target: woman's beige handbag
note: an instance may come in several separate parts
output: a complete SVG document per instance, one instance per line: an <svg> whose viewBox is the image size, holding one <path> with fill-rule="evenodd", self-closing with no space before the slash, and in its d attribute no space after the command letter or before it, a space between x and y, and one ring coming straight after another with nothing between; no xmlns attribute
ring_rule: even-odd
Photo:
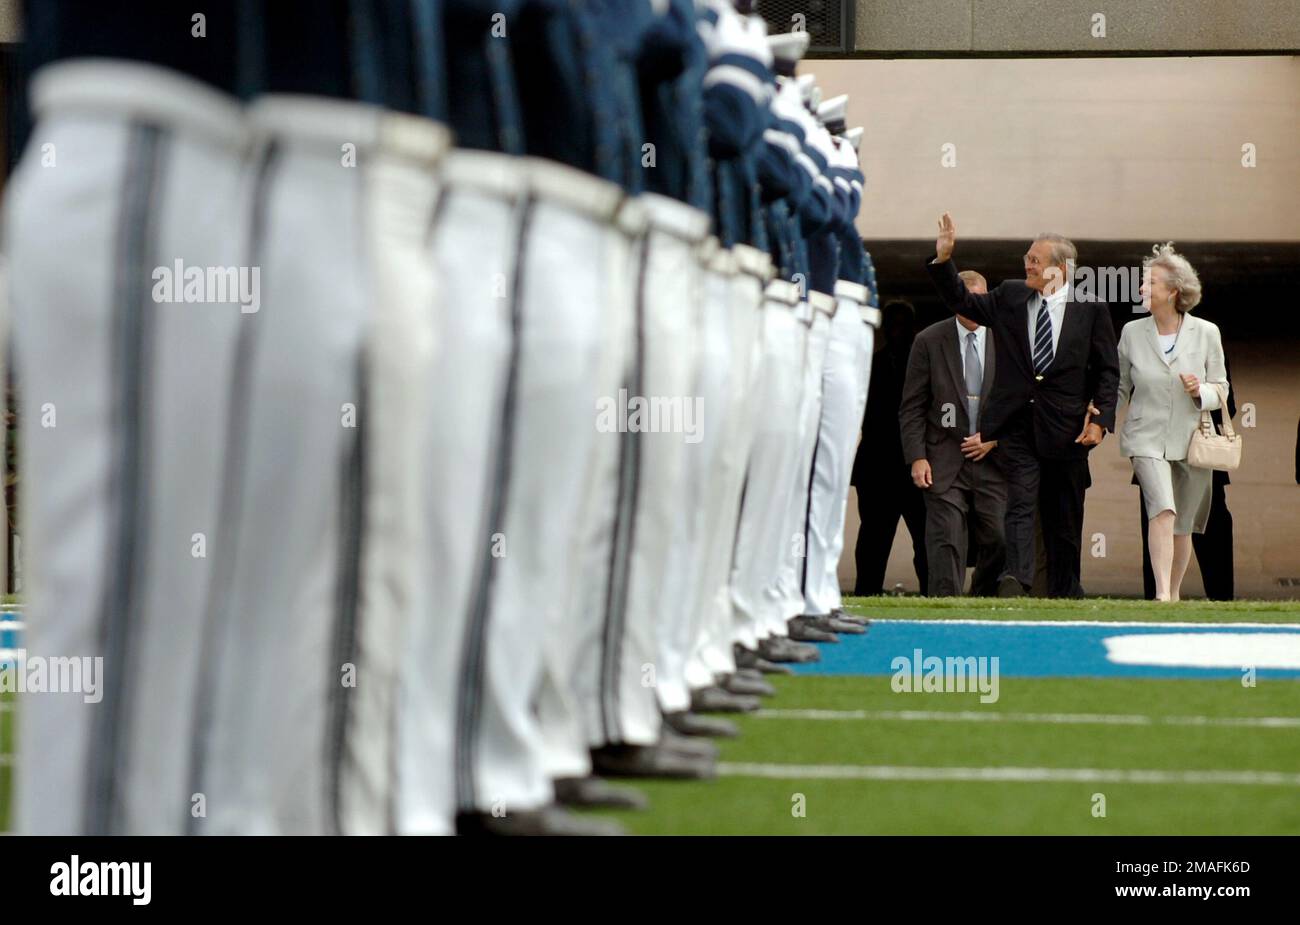
<svg viewBox="0 0 1300 925"><path fill-rule="evenodd" d="M1227 410L1226 387L1214 383L1220 394L1223 411L1221 433L1216 433L1210 410L1202 411L1198 428L1193 433L1188 447L1187 460L1189 465L1200 468L1234 472L1240 465L1242 452L1242 437L1234 432Z"/></svg>

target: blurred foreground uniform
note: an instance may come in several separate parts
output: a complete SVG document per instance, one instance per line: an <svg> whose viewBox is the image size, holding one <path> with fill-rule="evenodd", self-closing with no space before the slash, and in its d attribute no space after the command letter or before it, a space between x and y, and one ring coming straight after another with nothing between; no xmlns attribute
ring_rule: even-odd
<svg viewBox="0 0 1300 925"><path fill-rule="evenodd" d="M206 617L205 688L211 688L210 703L200 703L192 772L195 790L208 793L208 818L194 820L190 830L211 833L375 834L394 831L396 811L396 732L401 664L410 620L428 609L420 587L422 537L419 422L426 414L422 387L433 359L434 280L424 240L437 195L432 171L447 142L446 130L428 117L446 109L437 85L416 98L413 62L440 58L429 31L417 31L396 2L335 3L318 4L310 30L284 6L245 21L256 73L249 119L256 139L251 254L264 279L264 311L245 322L234 361L233 404L240 412L232 423L221 504L230 517L215 555L218 571Z"/></svg>
<svg viewBox="0 0 1300 925"><path fill-rule="evenodd" d="M5 229L22 406L24 547L28 564L28 658L101 658L99 702L87 703L82 692L38 693L21 696L17 815L20 831L36 834L179 833L190 817L192 788L187 761L201 673L200 628L222 526L218 487L229 418L230 362L239 330L256 316L253 297L242 305L236 283L219 300L202 284L208 268L247 268L244 123L236 101L235 2L209 5L206 38L193 38L190 15L162 2L141 4L128 21L99 3L42 0L25 8L35 130L6 194Z"/></svg>

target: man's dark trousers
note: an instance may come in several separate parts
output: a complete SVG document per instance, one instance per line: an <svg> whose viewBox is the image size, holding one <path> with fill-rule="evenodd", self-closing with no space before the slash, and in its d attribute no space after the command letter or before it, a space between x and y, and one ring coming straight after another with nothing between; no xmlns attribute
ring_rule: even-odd
<svg viewBox="0 0 1300 925"><path fill-rule="evenodd" d="M1012 575L1027 589L1033 586L1035 570L1034 518L1037 507L1043 525L1042 535L1047 556L1050 597L1081 597L1080 568L1085 490L1092 485L1087 457L1054 459L1040 456L1036 449L1032 432L1027 420L1012 422L999 438L998 454L1007 480L1006 541L1006 574Z"/></svg>
<svg viewBox="0 0 1300 925"><path fill-rule="evenodd" d="M975 570L972 577L971 595L992 595L1004 568L1004 518L1006 491L1004 476L992 457L1001 451L995 449L990 456L978 462L966 461L946 489L938 494L931 488L925 492L926 513L926 556L929 581L926 593L930 596L959 596L963 594L969 541L975 544Z"/></svg>

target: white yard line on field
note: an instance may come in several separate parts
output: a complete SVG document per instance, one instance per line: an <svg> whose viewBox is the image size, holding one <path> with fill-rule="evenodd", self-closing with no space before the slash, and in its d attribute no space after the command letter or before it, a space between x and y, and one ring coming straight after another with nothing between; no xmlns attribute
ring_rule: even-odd
<svg viewBox="0 0 1300 925"><path fill-rule="evenodd" d="M1300 728L1300 717L1220 717L1198 716L1156 716L1121 714L979 712L975 711L869 711L865 710L765 709L754 714L757 718L840 721L871 720L879 721L1021 723L1032 724L1153 726L1157 725L1271 728Z"/></svg>
<svg viewBox="0 0 1300 925"><path fill-rule="evenodd" d="M1188 770L1171 771L1080 768L861 766L853 765L797 765L723 762L716 766L720 776L796 780L800 779L845 780L975 782L1184 784L1300 787L1300 774L1268 771Z"/></svg>

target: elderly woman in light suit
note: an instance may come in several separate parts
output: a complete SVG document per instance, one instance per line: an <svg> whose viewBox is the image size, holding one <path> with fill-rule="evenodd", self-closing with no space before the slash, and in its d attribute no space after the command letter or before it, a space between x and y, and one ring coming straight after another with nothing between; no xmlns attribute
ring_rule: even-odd
<svg viewBox="0 0 1300 925"><path fill-rule="evenodd" d="M1220 331L1216 325L1188 314L1201 299L1201 286L1194 268L1168 244L1153 247L1153 256L1144 259L1144 279L1140 292L1151 315L1126 324L1119 339L1120 402L1128 401L1128 412L1120 432L1120 452L1131 459L1149 519L1148 539L1157 600L1177 601L1191 551L1191 534L1204 532L1211 502L1212 470L1189 466L1186 460L1188 445L1200 419L1200 412L1220 407L1227 385Z"/></svg>

